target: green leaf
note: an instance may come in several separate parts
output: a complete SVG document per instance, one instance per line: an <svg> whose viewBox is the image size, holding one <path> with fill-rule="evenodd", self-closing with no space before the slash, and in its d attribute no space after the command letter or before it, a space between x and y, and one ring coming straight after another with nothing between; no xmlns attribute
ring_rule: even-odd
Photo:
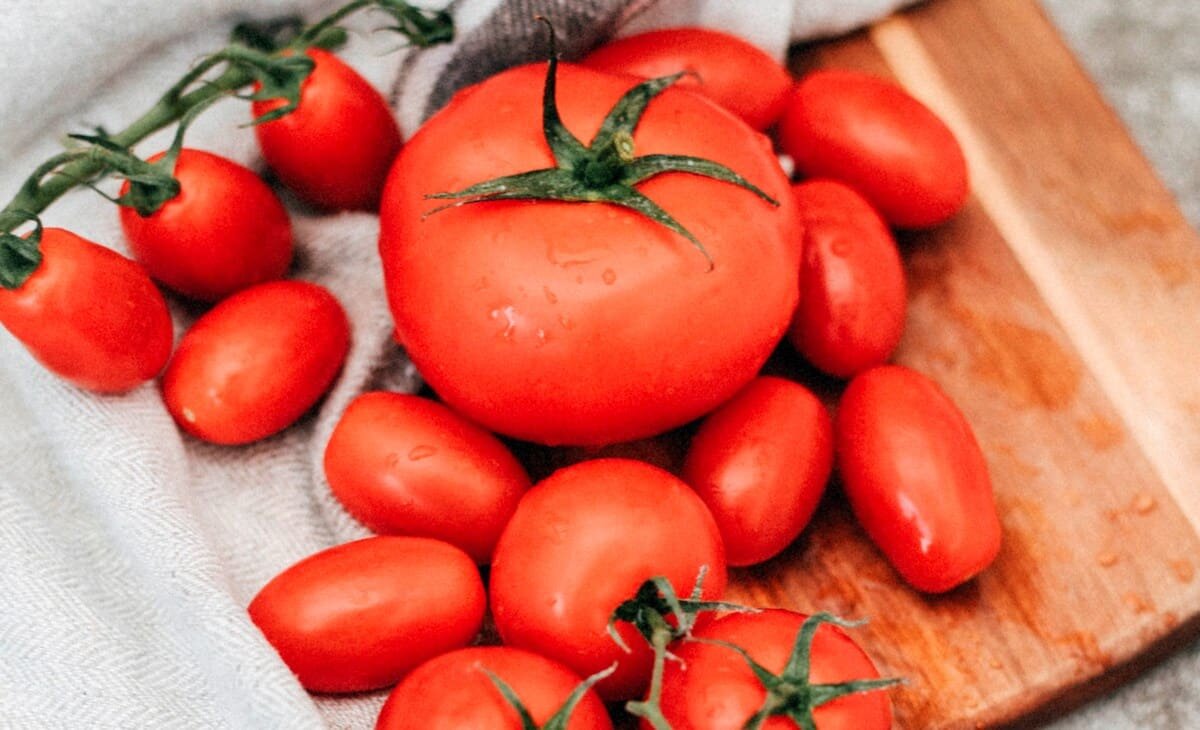
<svg viewBox="0 0 1200 730"><path fill-rule="evenodd" d="M527 708L511 686L492 671L485 669L486 673L499 692L518 714L522 724L522 730L538 730L537 726Z"/></svg>
<svg viewBox="0 0 1200 730"><path fill-rule="evenodd" d="M40 244L43 230L41 221L36 215L23 211L16 211L15 216L21 220L33 222L36 228L26 236L21 236L9 231L0 232L0 287L12 290L19 289L39 267L43 258L40 249Z"/></svg>
<svg viewBox="0 0 1200 730"><path fill-rule="evenodd" d="M417 8L399 0L376 0L375 6L395 20L396 25L386 26L384 30L392 31L404 36L413 46L424 48L452 41L454 37L454 25L452 17L447 10L430 10Z"/></svg>
<svg viewBox="0 0 1200 730"><path fill-rule="evenodd" d="M303 85L316 63L305 54L295 54L284 56L272 56L246 48L232 46L224 52L230 62L247 70L259 84L259 89L247 97L255 101L284 99L284 104L254 119L250 126L266 123L286 116L298 107Z"/></svg>
<svg viewBox="0 0 1200 730"><path fill-rule="evenodd" d="M629 185L637 184L664 172L678 172L697 175L737 185L754 193L765 201L776 207L780 205L778 201L731 169L714 161L692 156L656 154L636 158L626 169L625 182Z"/></svg>
<svg viewBox="0 0 1200 730"><path fill-rule="evenodd" d="M578 705L592 688L599 682L615 673L618 665L614 664L588 677L575 688L561 707L547 721L540 730L567 730L572 715Z"/></svg>
<svg viewBox="0 0 1200 730"><path fill-rule="evenodd" d="M642 82L625 93L609 112L589 146L593 148L603 147L610 144L615 134L622 132L632 135L645 112L650 101L684 75L683 72L669 76L656 78Z"/></svg>

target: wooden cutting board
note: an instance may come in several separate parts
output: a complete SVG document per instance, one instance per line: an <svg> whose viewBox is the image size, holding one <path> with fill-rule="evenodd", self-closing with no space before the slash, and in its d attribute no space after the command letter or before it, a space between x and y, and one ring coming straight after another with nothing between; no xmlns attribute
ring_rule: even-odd
<svg viewBox="0 0 1200 730"><path fill-rule="evenodd" d="M827 499L818 519L791 550L765 565L736 573L733 593L750 602L871 619L856 635L886 674L908 677L909 685L894 692L897 727L925 730L1035 724L1105 690L1198 634L1200 593L1200 240L1034 0L934 0L847 39L797 50L794 70L825 66L853 67L892 76L946 119L964 145L972 173L973 199L956 221L936 231L903 238L912 295L906 332L896 360L934 377L965 411L988 457L1006 540L996 564L976 582L946 596L928 599L906 588L864 536L837 494ZM800 373L786 358L774 367Z"/></svg>

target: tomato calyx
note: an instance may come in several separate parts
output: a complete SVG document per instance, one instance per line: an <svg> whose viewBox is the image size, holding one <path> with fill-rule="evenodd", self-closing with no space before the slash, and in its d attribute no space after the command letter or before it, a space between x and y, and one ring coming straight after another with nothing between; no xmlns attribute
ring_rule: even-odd
<svg viewBox="0 0 1200 730"><path fill-rule="evenodd" d="M35 229L24 237L0 228L0 287L12 290L18 289L40 266L42 259L40 244L43 229L41 221L35 214L21 210L11 213L13 228L25 222L34 222Z"/></svg>
<svg viewBox="0 0 1200 730"><path fill-rule="evenodd" d="M522 724L520 730L567 730L573 712L589 690L596 684L614 673L618 666L615 664L590 676L578 685L554 714L543 725L538 726L529 711L511 686L490 670L485 670L489 678L503 697L518 714Z"/></svg>
<svg viewBox="0 0 1200 730"><path fill-rule="evenodd" d="M675 640L690 639L697 619L701 613L718 611L753 612L757 610L737 604L702 600L702 588L708 566L702 566L689 599L680 599L669 580L660 576L649 579L640 586L634 597L625 601L617 607L609 621L608 632L615 642L628 653L629 648L615 628L617 622L630 623L654 650L654 662L650 688L646 701L627 701L625 708L631 714L645 719L657 730L672 730L661 709L662 678L666 659L678 659L667 649Z"/></svg>
<svg viewBox="0 0 1200 730"><path fill-rule="evenodd" d="M895 678L854 680L830 684L813 684L810 680L812 642L820 626L827 623L846 628L861 626L863 622L844 621L828 613L817 613L808 617L801 626L785 669L778 676L759 664L741 647L721 640L699 639L693 640L730 649L743 658L768 692L761 708L745 722L744 730L760 730L769 718L776 716L788 717L803 730L816 730L814 712L818 707L844 696L885 689L903 683L903 679Z"/></svg>
<svg viewBox="0 0 1200 730"><path fill-rule="evenodd" d="M630 89L610 110L592 141L586 146L566 128L561 119L556 100L557 55L554 29L546 19L538 18L549 27L550 41L549 63L543 93L543 134L555 160L555 166L492 179L455 191L430 194L426 198L455 201L428 211L425 217L445 210L475 203L502 200L544 200L585 203L606 203L630 209L686 238L705 258L711 271L714 262L704 245L670 214L634 187L638 184L663 173L678 172L702 176L742 187L776 207L780 203L727 166L700 157L662 154L635 156L633 134L650 102L683 76L685 72L647 80Z"/></svg>

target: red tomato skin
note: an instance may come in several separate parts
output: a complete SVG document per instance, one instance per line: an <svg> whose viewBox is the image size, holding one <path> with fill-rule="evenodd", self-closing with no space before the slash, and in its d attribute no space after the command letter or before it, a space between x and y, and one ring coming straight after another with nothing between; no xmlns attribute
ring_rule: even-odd
<svg viewBox="0 0 1200 730"><path fill-rule="evenodd" d="M704 95L739 117L755 130L765 130L779 118L793 81L786 69L766 52L738 37L708 28L686 27L651 31L611 41L595 50L581 61L582 65L601 71L651 78L667 76L683 71L692 72L676 83Z"/></svg>
<svg viewBox="0 0 1200 730"><path fill-rule="evenodd" d="M647 579L664 575L681 595L689 595L703 565L708 568L703 588L706 601L720 598L727 580L724 551L716 525L702 501L683 482L663 470L639 462L620 459L599 459L564 468L527 491L497 545L490 576L491 606L497 628L505 644L527 649L560 662L585 677L619 662L616 673L597 684L597 691L607 701L635 698L646 690L653 656L644 639L626 623L617 627L632 652L626 654L605 631L612 612Z"/></svg>
<svg viewBox="0 0 1200 730"><path fill-rule="evenodd" d="M469 644L481 626L487 599L476 564L462 551L446 543L423 537L371 537L334 547L315 554L286 569L263 587L247 608L252 619L308 691L345 693L371 690L395 684L407 671L431 658Z"/></svg>
<svg viewBox="0 0 1200 730"><path fill-rule="evenodd" d="M286 116L254 127L263 156L280 181L306 201L321 208L339 210L376 210L389 167L402 145L400 130L389 106L380 93L351 67L329 52L315 48L304 51L316 64L303 84L298 108ZM280 98L252 103L252 115L257 118L285 104Z"/></svg>
<svg viewBox="0 0 1200 730"><path fill-rule="evenodd" d="M671 648L681 661L668 661L665 666L662 700L663 713L675 730L741 730L748 719L760 709L767 694L742 657L724 647L686 641ZM742 647L759 663L776 675L783 670L806 615L779 609L770 609L754 614L730 614L696 630L696 638L725 641ZM812 645L811 680L815 685L880 677L872 660L839 628L825 623L817 631ZM889 730L892 726L891 702L885 690L841 697L813 711L817 730ZM766 730L795 730L796 724L787 717L772 717L762 727ZM650 730L651 726L643 721L642 730Z"/></svg>
<svg viewBox="0 0 1200 730"><path fill-rule="evenodd" d="M147 218L128 207L119 208L120 222L133 255L155 280L180 294L199 301L214 302L251 285L282 278L290 265L293 248L291 227L287 212L271 188L249 169L209 152L184 148L180 153L174 173L181 186L180 194ZM153 163L162 157L162 152L148 160ZM121 189L122 195L130 189L127 181Z"/></svg>
<svg viewBox="0 0 1200 730"><path fill-rule="evenodd" d="M348 353L350 338L349 324L340 303L325 289L315 284L299 281L279 281L253 286L225 300L198 319L182 339L162 378L162 392L167 408L182 429L197 438L217 444L234 445L250 443L278 433L295 422L318 401L335 380Z"/></svg>
<svg viewBox="0 0 1200 730"><path fill-rule="evenodd" d="M992 562L1001 546L1001 530L986 462L969 424L949 398L927 377L901 366L881 366L855 376L844 393L835 417L835 447L844 489L859 522L902 577L916 589L930 593L943 593L973 578Z"/></svg>
<svg viewBox="0 0 1200 730"><path fill-rule="evenodd" d="M899 343L903 333L907 299L905 273L895 240L878 213L854 190L833 180L812 180L792 187L801 217L805 248L800 271L801 298L788 333L789 342L814 366L835 377L848 378L858 372L886 362Z"/></svg>
<svg viewBox="0 0 1200 730"><path fill-rule="evenodd" d="M778 128L780 148L795 160L797 170L807 176L837 179L863 194L892 226L913 229L933 227L949 220L964 204L968 194L968 170L963 152L952 132L933 112L893 82L856 71L827 69L813 72L800 81L789 96Z"/></svg>
<svg viewBox="0 0 1200 730"><path fill-rule="evenodd" d="M376 533L424 536L444 540L466 551L479 564L489 563L495 543L530 482L522 466L498 439L441 405L427 399L398 393L374 392L362 394L352 402L334 430L325 452L324 469L333 493L354 517Z"/></svg>
<svg viewBox="0 0 1200 730"><path fill-rule="evenodd" d="M552 202L494 201L423 215L435 205L425 195L554 164L542 134L540 97L545 64L511 69L460 93L406 144L392 171L381 208L380 250L398 337L430 386L455 410L492 431L547 445L599 446L656 435L704 415L752 379L783 336L798 298L799 238L788 184L766 140L699 95L668 89L651 102L635 134L638 155L657 153L702 155L732 168L782 202L778 209L739 187L685 174L662 174L637 187L694 233L712 255L714 270L687 240L634 212L609 205ZM590 141L610 107L636 82L567 64L559 66L558 99L565 125L579 138ZM489 131L487 150L472 141L484 124Z"/></svg>
<svg viewBox="0 0 1200 730"><path fill-rule="evenodd" d="M728 565L745 566L762 562L781 552L798 536L810 520L820 500L832 469L833 455L832 424L823 404L806 387L780 377L760 376L704 420L692 442L683 470L683 479L694 488L713 514L725 545Z"/></svg>
<svg viewBox="0 0 1200 730"><path fill-rule="evenodd" d="M0 321L46 369L83 389L106 394L124 393L157 376L171 355L173 332L171 318L163 297L140 265L111 250L62 229L45 228L40 243L43 261L30 277L16 290L0 289Z"/></svg>
<svg viewBox="0 0 1200 730"><path fill-rule="evenodd" d="M486 673L491 671L513 689L539 728L563 705L582 679L563 665L527 651L510 647L484 646L461 649L432 659L409 673L389 696L376 725L379 730L523 730L518 714L499 692ZM566 730L612 730L612 724L604 705L594 691L589 690L573 712Z"/></svg>

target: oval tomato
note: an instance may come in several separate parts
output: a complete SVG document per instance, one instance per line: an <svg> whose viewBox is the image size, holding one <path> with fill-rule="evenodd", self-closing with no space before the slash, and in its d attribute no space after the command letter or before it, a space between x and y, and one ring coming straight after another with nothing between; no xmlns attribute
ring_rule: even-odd
<svg viewBox="0 0 1200 730"><path fill-rule="evenodd" d="M287 212L273 191L253 171L215 154L186 148L180 151L173 174L180 184L180 193L147 218L130 207L120 207L120 221L133 254L153 278L184 296L212 303L248 286L281 278L286 273L292 257L292 234ZM120 193L125 194L131 186L127 180ZM148 159L152 163L161 159L162 153Z"/></svg>
<svg viewBox="0 0 1200 730"><path fill-rule="evenodd" d="M272 435L290 426L317 402L333 382L341 368L349 348L349 325L341 305L326 289L302 280L265 283L239 292L203 315L184 336L162 379L162 388L165 405L182 429L198 438L218 444L246 444Z"/></svg>
<svg viewBox="0 0 1200 730"><path fill-rule="evenodd" d="M396 393L376 392L361 395L352 402L334 430L325 452L324 469L333 493L353 516L376 533L418 535L444 540L466 551L477 563L488 563L500 534L530 482L522 466L498 439L439 404L420 397Z"/></svg>
<svg viewBox="0 0 1200 730"><path fill-rule="evenodd" d="M664 715L675 730L740 730L762 708L768 692L743 657L726 647L711 644L683 641L671 647L678 660L665 663L661 701ZM726 642L740 647L771 673L782 674L789 660L799 632L808 616L776 608L752 614L731 614L693 632L697 639ZM840 629L828 623L817 628L811 646L809 683L816 685L879 678L879 673L870 658ZM891 702L885 691L875 690L864 693L845 695L812 710L816 730L889 730L892 726ZM788 717L776 715L760 726L765 730L785 730L802 727ZM643 721L642 727L648 730L651 726Z"/></svg>
<svg viewBox="0 0 1200 730"><path fill-rule="evenodd" d="M480 629L487 599L475 563L462 551L441 541L411 537L373 537L330 548L300 561L275 577L260 590L248 607L250 617L306 689L317 692L359 692L393 685L409 670L431 658L468 644Z"/></svg>
<svg viewBox="0 0 1200 730"><path fill-rule="evenodd" d="M172 322L164 299L141 266L113 251L62 229L50 228L43 230L40 243L42 261L30 277L17 289L0 288L0 321L46 369L82 388L101 393L118 393L127 391L157 376L170 357L173 340Z"/></svg>
<svg viewBox="0 0 1200 730"><path fill-rule="evenodd" d="M945 124L924 105L892 82L856 71L842 70L819 70L804 77L789 96L778 128L780 147L795 160L797 170L807 176L834 178L854 188L876 207L890 224L903 228L933 227L949 219L963 206L968 194L968 170L960 145Z"/></svg>
<svg viewBox="0 0 1200 730"><path fill-rule="evenodd" d="M778 119L793 82L787 70L764 51L736 36L707 28L685 27L650 31L611 41L596 49L581 61L582 65L602 71L628 74L645 78L668 76L685 70L691 74L680 81L681 86L701 93L736 115L756 130L767 129Z"/></svg>
<svg viewBox="0 0 1200 730"><path fill-rule="evenodd" d="M819 502L832 469L833 453L832 424L823 404L803 386L778 377L759 377L704 420L695 436L685 462L683 476L709 507L720 531L730 565L743 566L762 562L780 552L800 534L811 518Z"/></svg>
<svg viewBox="0 0 1200 730"><path fill-rule="evenodd" d="M907 300L904 270L895 241L883 220L859 194L842 184L825 180L812 180L793 187L801 217L805 246L800 275L801 298L787 337L792 344L812 365L833 376L845 378L867 368L884 363L896 348L903 332Z"/></svg>
<svg viewBox="0 0 1200 730"><path fill-rule="evenodd" d="M320 49L310 48L305 52L316 64L302 85L299 106L288 115L253 127L264 157L281 182L309 203L328 209L375 210L389 168L402 143L399 127L386 101L364 78L333 54ZM286 104L281 98L253 102L252 113L256 119Z"/></svg>
<svg viewBox="0 0 1200 730"><path fill-rule="evenodd" d="M931 380L912 370L897 366L884 366L865 371L853 379L843 395L835 418L835 439L838 464L847 497L861 525L903 578L918 590L934 593L947 591L974 577L992 563L1001 545L1001 532L985 458L967 421L952 402Z"/></svg>
<svg viewBox="0 0 1200 730"><path fill-rule="evenodd" d="M491 606L497 628L505 643L527 649L559 661L582 675L590 675L619 661L616 672L596 686L606 700L628 699L643 693L649 680L653 655L647 643L628 623L617 626L631 653L625 653L605 630L615 609L649 578L665 576L682 596L689 594L704 566L708 568L702 591L707 601L721 597L726 581L725 556L717 528L702 501L682 481L657 467L621 459L603 459L581 463L558 471L526 493L496 546L490 579Z"/></svg>
<svg viewBox="0 0 1200 730"><path fill-rule="evenodd" d="M578 676L562 665L533 653L509 647L488 646L462 649L432 659L408 674L389 696L376 725L377 730L523 730L524 726L513 706L504 698L487 673L493 673L513 690L538 727L542 727L565 703L582 681ZM593 691L588 690L574 710L563 730L611 730L612 725L605 707Z"/></svg>
<svg viewBox="0 0 1200 730"><path fill-rule="evenodd" d="M689 421L716 407L752 379L784 333L797 299L799 244L788 184L766 139L693 94L670 88L651 100L632 137L637 154L699 155L727 166L783 203L778 209L743 187L693 174L665 173L638 184L636 190L671 215L705 246L713 265L685 237L636 212L613 204L510 200L482 202L428 214L440 203L425 196L555 164L543 132L541 93L545 64L511 69L460 93L407 143L393 168L382 203L380 248L397 335L429 384L455 410L494 431L545 444L598 445L646 437ZM592 139L609 110L635 83L628 78L563 65L556 95L566 127L582 140Z"/></svg>

